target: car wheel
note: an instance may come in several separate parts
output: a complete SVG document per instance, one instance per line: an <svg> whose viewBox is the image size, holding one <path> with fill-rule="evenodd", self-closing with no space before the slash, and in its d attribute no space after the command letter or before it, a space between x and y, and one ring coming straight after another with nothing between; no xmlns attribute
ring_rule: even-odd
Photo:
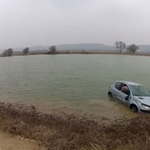
<svg viewBox="0 0 150 150"><path fill-rule="evenodd" d="M111 92L109 92L108 95L110 98L113 98L113 96Z"/></svg>
<svg viewBox="0 0 150 150"><path fill-rule="evenodd" d="M133 112L135 113L138 112L138 110L136 106L134 105L133 105L130 107L132 111Z"/></svg>

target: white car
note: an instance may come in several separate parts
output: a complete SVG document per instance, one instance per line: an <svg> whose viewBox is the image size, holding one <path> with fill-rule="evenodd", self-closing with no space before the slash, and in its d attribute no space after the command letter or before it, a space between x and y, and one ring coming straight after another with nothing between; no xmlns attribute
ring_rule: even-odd
<svg viewBox="0 0 150 150"><path fill-rule="evenodd" d="M150 113L150 91L146 88L140 84L128 81L116 81L114 84L109 87L108 92L109 97L114 98L116 98L127 104L128 107L134 112L145 112Z"/></svg>

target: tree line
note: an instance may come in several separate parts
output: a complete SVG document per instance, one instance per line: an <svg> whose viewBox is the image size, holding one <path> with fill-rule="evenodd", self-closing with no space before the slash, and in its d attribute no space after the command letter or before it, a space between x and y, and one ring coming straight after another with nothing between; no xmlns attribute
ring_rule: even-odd
<svg viewBox="0 0 150 150"><path fill-rule="evenodd" d="M122 53L122 50L125 49L126 51L126 52L130 53L134 53L140 48L138 46L134 44L130 45L127 47L125 43L121 41L116 41L115 44L116 47L119 51L119 53Z"/></svg>
<svg viewBox="0 0 150 150"><path fill-rule="evenodd" d="M2 54L3 57L12 56L13 54L13 49L11 48L4 50ZM45 54L56 54L57 53L56 46L53 46L49 47L49 49L47 53ZM22 54L25 55L29 54L29 47L27 47L22 50Z"/></svg>
<svg viewBox="0 0 150 150"><path fill-rule="evenodd" d="M13 49L11 48L4 50L2 54L3 57L10 56L14 55L13 54ZM23 55L27 55L29 52L29 48L27 46L24 50L23 48Z"/></svg>
<svg viewBox="0 0 150 150"><path fill-rule="evenodd" d="M116 48L118 49L119 53L122 53L122 50L126 50L126 52L131 53L135 53L139 48L137 45L133 44L127 47L126 45L127 44L121 41L117 41L116 43L115 41ZM3 57L8 56L12 56L13 54L13 49L11 48L4 50L2 54ZM49 50L45 53L48 54L58 54L56 47L57 46L51 45L53 46L49 47ZM25 55L29 54L29 47L27 47L22 50L22 54Z"/></svg>

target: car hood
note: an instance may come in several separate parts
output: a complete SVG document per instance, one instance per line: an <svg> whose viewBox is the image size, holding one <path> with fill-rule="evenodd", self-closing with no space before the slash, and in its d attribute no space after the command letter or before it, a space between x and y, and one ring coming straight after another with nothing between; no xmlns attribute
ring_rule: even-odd
<svg viewBox="0 0 150 150"><path fill-rule="evenodd" d="M150 106L150 97L145 97L139 96L137 97L140 102L142 103Z"/></svg>

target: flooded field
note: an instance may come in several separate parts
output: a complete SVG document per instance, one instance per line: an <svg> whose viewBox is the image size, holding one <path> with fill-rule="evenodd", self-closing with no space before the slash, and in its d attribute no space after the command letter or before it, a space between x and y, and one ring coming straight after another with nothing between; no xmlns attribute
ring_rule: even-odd
<svg viewBox="0 0 150 150"><path fill-rule="evenodd" d="M46 112L50 112L54 110L71 112L78 113L82 112L89 114L93 114L97 116L104 116L112 118L112 117L126 115L132 116L133 115L126 106L116 101L110 101L107 95L108 88L114 81L119 80L130 80L141 83L150 89L150 80L149 82L150 70L147 68L150 61L149 57L135 56L107 55L65 55L47 56L42 55L38 56L25 56L6 58L0 58L0 92L0 101L28 104L26 105L31 104L37 107L41 111Z"/></svg>

